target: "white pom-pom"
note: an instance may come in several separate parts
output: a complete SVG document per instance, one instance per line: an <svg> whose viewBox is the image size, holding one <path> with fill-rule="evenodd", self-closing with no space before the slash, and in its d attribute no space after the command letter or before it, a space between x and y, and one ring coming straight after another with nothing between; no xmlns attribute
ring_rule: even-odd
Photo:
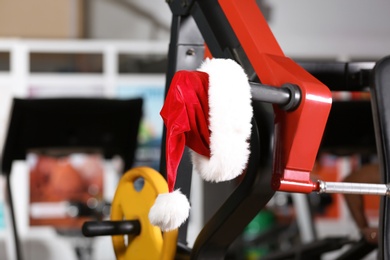
<svg viewBox="0 0 390 260"><path fill-rule="evenodd" d="M186 196L179 191L181 190L175 190L174 192L168 193L159 194L154 204L151 208L149 212L149 219L152 224L159 227L163 231L169 231L177 228L186 221L189 215L190 205L188 200Z"/></svg>

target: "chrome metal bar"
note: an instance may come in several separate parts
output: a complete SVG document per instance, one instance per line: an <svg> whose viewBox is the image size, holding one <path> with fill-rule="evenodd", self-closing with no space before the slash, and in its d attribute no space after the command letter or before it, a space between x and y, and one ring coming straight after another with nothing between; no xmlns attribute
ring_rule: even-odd
<svg viewBox="0 0 390 260"><path fill-rule="evenodd" d="M377 195L390 196L390 184L379 184L359 183L337 182L327 182L319 180L318 182L318 193L333 193L352 194L373 195Z"/></svg>

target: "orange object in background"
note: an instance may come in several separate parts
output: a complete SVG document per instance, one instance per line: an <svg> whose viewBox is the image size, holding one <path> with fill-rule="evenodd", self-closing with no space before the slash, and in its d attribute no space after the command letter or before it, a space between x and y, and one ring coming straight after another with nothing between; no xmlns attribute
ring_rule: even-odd
<svg viewBox="0 0 390 260"><path fill-rule="evenodd" d="M365 208L365 213L369 220L370 219L377 219L379 218L380 202L381 197L380 196L370 195L365 195L364 197L363 195Z"/></svg>
<svg viewBox="0 0 390 260"><path fill-rule="evenodd" d="M314 176L318 179L325 181L334 182L339 182L350 172L343 172L345 170L342 164L347 164L347 169L351 171L359 167L359 156L340 157L328 154L324 154L319 157L315 169L312 174ZM332 203L326 206L325 210L320 214L316 216L322 219L326 219L335 220L340 219L342 215L341 210L341 201L344 199L342 194L329 194L332 198ZM366 216L370 219L374 220L379 218L380 200L380 196L374 195L363 195Z"/></svg>
<svg viewBox="0 0 390 260"><path fill-rule="evenodd" d="M102 200L103 194L103 167L101 157L98 155L77 154L63 157L55 157L44 155L35 154L30 156L30 225L49 225L57 228L76 229L80 229L84 221L94 218L93 214L89 215L81 212L81 207L88 209L92 212Z"/></svg>

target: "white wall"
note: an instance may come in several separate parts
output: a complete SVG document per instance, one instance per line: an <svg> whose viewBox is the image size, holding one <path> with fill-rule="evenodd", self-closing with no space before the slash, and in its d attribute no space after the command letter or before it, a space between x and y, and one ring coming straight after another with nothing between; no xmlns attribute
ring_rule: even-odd
<svg viewBox="0 0 390 260"><path fill-rule="evenodd" d="M341 1L335 0L265 0L265 4L269 6L271 10L269 24L286 55L297 57L303 57L326 58L346 60L351 59L364 59L379 58L390 53L390 1L382 0L345 0Z"/></svg>
<svg viewBox="0 0 390 260"><path fill-rule="evenodd" d="M125 39L162 40L169 39L169 34L171 19L171 13L168 4L163 0L89 0L87 6L88 22L87 29L89 37L97 39Z"/></svg>
<svg viewBox="0 0 390 260"><path fill-rule="evenodd" d="M270 12L268 17L270 26L286 55L295 58L321 58L343 60L376 60L390 53L390 1L384 0L279 0L258 0L261 5L266 7ZM168 40L171 14L168 6L164 0L94 0L89 2L89 11L90 37L95 38L160 39Z"/></svg>

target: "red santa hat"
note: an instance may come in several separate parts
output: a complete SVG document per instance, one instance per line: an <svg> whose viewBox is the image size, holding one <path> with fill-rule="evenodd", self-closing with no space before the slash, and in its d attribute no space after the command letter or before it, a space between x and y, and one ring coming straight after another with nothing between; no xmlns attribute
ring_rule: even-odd
<svg viewBox="0 0 390 260"><path fill-rule="evenodd" d="M149 213L149 218L152 224L159 226L163 231L167 231L178 228L189 216L190 205L186 197L178 190L174 190L178 166L182 156L185 146L189 147L191 152L191 159L195 170L204 180L212 182L219 182L233 179L242 173L246 167L249 156L249 139L251 132L251 121L253 113L251 102L251 92L247 76L241 66L231 59L206 59L197 71L178 71L173 78L163 107L160 113L163 119L167 130L166 135L166 152L167 178L169 193L160 194L157 198Z"/></svg>

